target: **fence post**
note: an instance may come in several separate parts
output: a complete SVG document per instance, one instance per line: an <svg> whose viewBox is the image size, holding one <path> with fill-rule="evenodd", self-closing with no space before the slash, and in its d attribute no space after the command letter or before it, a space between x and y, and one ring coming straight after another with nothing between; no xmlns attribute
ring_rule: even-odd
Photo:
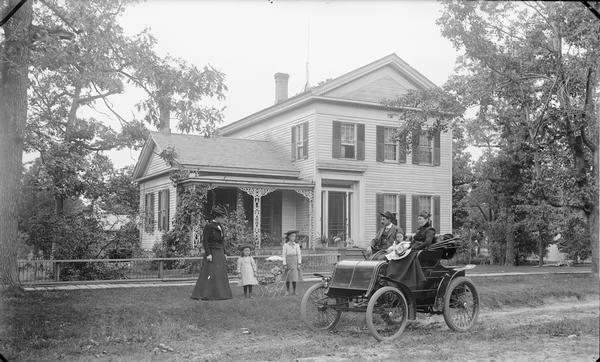
<svg viewBox="0 0 600 362"><path fill-rule="evenodd" d="M59 282L60 280L60 263L58 262L54 262L54 276L55 282Z"/></svg>
<svg viewBox="0 0 600 362"><path fill-rule="evenodd" d="M163 260L161 260L159 261L158 274L158 278L162 280L163 278Z"/></svg>

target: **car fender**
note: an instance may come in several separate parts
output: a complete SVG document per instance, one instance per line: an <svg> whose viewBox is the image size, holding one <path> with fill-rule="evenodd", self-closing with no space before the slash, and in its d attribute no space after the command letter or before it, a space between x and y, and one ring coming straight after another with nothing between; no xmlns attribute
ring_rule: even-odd
<svg viewBox="0 0 600 362"><path fill-rule="evenodd" d="M414 295L408 286L398 281L386 278L389 285L395 287L401 291L404 295L407 301L409 309L409 313L408 318L410 320L416 320L416 303Z"/></svg>
<svg viewBox="0 0 600 362"><path fill-rule="evenodd" d="M444 297L445 293L448 286L452 280L458 277L465 277L465 270L457 270L449 269L438 286L436 293L436 296L434 306L434 310L439 311L443 311Z"/></svg>

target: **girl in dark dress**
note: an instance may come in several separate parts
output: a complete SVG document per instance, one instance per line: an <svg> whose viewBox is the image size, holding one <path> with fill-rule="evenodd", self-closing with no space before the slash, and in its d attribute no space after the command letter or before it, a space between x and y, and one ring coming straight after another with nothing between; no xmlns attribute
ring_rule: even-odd
<svg viewBox="0 0 600 362"><path fill-rule="evenodd" d="M213 209L212 215L213 220L205 226L203 233L203 245L205 252L204 258L199 277L196 284L191 297L192 299L211 300L219 300L232 299L232 295L227 274L226 259L224 251L224 231L222 225L225 219L226 211L222 206L218 206Z"/></svg>
<svg viewBox="0 0 600 362"><path fill-rule="evenodd" d="M430 215L427 211L423 211L418 215L417 220L419 227L416 233L412 238L411 253L403 259L395 260L391 260L388 264L386 273L388 277L401 282L411 288L416 288L421 282L426 281L418 258L418 250L426 249L434 241L436 230L431 225Z"/></svg>

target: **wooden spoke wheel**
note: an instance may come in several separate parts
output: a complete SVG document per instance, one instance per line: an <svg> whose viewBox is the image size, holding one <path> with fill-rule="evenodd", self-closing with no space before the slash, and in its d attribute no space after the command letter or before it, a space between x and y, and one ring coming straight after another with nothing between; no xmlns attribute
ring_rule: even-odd
<svg viewBox="0 0 600 362"><path fill-rule="evenodd" d="M313 330L333 330L339 322L342 312L334 308L336 307L337 302L335 298L331 298L325 295L327 288L323 283L319 283L310 287L303 296L301 303L301 316L304 322Z"/></svg>
<svg viewBox="0 0 600 362"><path fill-rule="evenodd" d="M478 317L480 305L479 297L476 289L472 281L465 277L457 277L451 281L444 295L444 305L443 314L445 322L452 330L461 332L469 330L475 323Z"/></svg>
<svg viewBox="0 0 600 362"><path fill-rule="evenodd" d="M366 321L369 331L373 337L380 341L392 340L400 335L404 330L408 321L409 312L407 300L402 292L396 288L387 286L377 290L370 299L367 307L366 316Z"/></svg>

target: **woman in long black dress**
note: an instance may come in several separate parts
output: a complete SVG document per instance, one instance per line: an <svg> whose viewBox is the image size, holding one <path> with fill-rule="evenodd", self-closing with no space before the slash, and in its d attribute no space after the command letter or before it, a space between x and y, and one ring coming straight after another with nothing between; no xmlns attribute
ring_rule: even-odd
<svg viewBox="0 0 600 362"><path fill-rule="evenodd" d="M387 276L401 282L409 287L414 288L426 279L425 278L418 257L418 250L422 250L431 245L435 237L436 230L431 225L430 215L427 211L423 211L418 215L417 220L419 227L412 239L411 253L402 259L390 261L387 267Z"/></svg>
<svg viewBox="0 0 600 362"><path fill-rule="evenodd" d="M199 277L196 284L191 297L192 299L213 300L219 300L232 299L232 295L227 274L226 259L224 251L224 232L222 224L225 220L226 215L226 211L222 206L218 206L213 209L212 215L213 220L205 226L202 240L205 253Z"/></svg>

